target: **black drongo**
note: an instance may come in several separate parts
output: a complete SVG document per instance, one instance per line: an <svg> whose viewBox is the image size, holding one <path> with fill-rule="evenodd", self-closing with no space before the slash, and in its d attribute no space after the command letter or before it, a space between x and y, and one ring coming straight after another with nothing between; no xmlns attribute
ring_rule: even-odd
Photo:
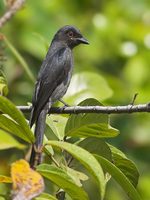
<svg viewBox="0 0 150 200"><path fill-rule="evenodd" d="M38 158L38 153L42 147L46 115L52 104L63 97L66 92L70 82L72 74L73 68L73 60L72 49L76 46L82 43L84 44L88 44L88 42L82 35L78 29L72 26L67 25L58 30L53 39L40 69L35 87L35 90L32 102L32 109L30 119L30 126L31 128L35 122L35 143L33 146L30 161L31 168L40 163L40 158Z"/></svg>

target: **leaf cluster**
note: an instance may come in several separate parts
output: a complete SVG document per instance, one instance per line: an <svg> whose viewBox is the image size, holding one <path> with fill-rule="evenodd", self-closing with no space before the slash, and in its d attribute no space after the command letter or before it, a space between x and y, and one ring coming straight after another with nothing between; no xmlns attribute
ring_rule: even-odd
<svg viewBox="0 0 150 200"><path fill-rule="evenodd" d="M105 141L106 138L118 137L119 132L118 130L110 126L109 115L93 114L84 114L72 115L67 118L66 116L55 116L51 115L47 117L47 129L44 144L44 149L45 159L42 164L38 166L36 170L44 177L52 183L57 186L52 192L46 189L53 197L49 196L48 194L44 194L36 199L56 199L56 194L58 189L63 189L68 200L67 194L71 199L76 200L82 199L86 200L90 199L89 193L84 183L87 181L90 183L92 176L99 192L98 198L103 200L106 192L106 186L113 177L123 189L130 199L139 200L140 198L136 188L138 182L139 174L135 164L130 160L119 150ZM23 114L7 99L1 96L0 99L0 134L4 134L4 140L0 141L1 150L12 148L24 149L28 145L23 145L17 140L18 136L22 140L30 144L34 141L34 137ZM78 105L103 105L95 99L90 98L83 101ZM3 182L8 182L9 179L5 181L3 174L0 179ZM17 136L16 139L12 136Z"/></svg>

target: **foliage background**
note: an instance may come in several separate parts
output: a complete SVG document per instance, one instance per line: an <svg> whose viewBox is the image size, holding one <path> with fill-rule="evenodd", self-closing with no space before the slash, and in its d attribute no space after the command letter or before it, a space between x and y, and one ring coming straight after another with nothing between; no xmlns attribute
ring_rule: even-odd
<svg viewBox="0 0 150 200"><path fill-rule="evenodd" d="M26 61L30 69L34 75L36 77L42 61L47 50L47 45L52 38L57 29L66 24L71 24L79 27L81 31L90 42L89 46L81 46L74 51L75 57L75 66L74 73L76 74L87 71L91 73L96 73L103 77L108 84L109 90L104 91L103 84L98 85L94 78L92 82L96 90L89 93L89 97L98 97L100 101L106 105L122 105L129 104L136 92L139 94L135 103L146 103L150 101L150 66L150 2L146 0L112 0L105 1L91 0L78 0L74 1L62 0L39 0L35 2L34 0L28 0L22 10L16 14L12 20L3 27L2 32L20 53ZM127 154L136 164L140 172L141 177L139 182L138 189L142 195L144 200L150 199L150 193L149 189L150 179L150 170L149 172L150 160L149 154L150 146L150 139L149 135L150 129L150 118L149 114L135 114L131 115L117 115L111 116L111 124L120 130L121 134L116 138L108 140L110 143L114 144ZM9 87L9 93L8 97L17 105L25 105L31 101L34 85L12 53L6 46L5 53L7 60L4 64L3 69L7 79ZM0 171L7 174L8 168L8 163L20 156L20 151L16 150L9 150L0 152ZM108 188L106 199L118 200L122 199L126 199L126 197L120 188L112 181ZM65 98L67 102L72 104L81 101L82 92L79 97L74 95L71 100L68 94ZM0 15L4 14L5 8L4 3L0 0ZM0 192L2 192L4 186L0 186Z"/></svg>

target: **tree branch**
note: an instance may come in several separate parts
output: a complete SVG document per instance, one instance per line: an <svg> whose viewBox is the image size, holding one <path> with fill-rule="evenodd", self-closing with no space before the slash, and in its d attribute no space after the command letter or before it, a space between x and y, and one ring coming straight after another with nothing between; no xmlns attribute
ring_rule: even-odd
<svg viewBox="0 0 150 200"><path fill-rule="evenodd" d="M25 2L25 0L16 0L12 5L8 11L7 10L5 14L4 12L4 14L0 19L0 28L2 28L2 27L7 21L11 19L14 14L22 7Z"/></svg>
<svg viewBox="0 0 150 200"><path fill-rule="evenodd" d="M150 112L150 103L146 104L132 105L118 106L79 106L63 107L61 108L57 107L53 107L50 109L50 113L61 114L71 114L88 113L95 113L112 114L120 114L142 112ZM29 106L18 106L17 108L21 110L24 113L29 113L31 111L31 107Z"/></svg>

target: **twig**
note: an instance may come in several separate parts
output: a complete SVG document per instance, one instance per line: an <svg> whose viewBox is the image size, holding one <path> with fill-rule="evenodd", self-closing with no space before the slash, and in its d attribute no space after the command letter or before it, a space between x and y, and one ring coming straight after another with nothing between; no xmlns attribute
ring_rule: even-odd
<svg viewBox="0 0 150 200"><path fill-rule="evenodd" d="M88 113L95 113L112 114L123 114L128 113L128 114L132 113L143 112L150 112L150 103L146 103L148 104L129 105L121 106L81 106L63 107L61 108L57 107L53 107L50 109L50 113L53 114L71 114ZM24 113L30 113L31 109L31 106L17 106L17 108L21 110Z"/></svg>
<svg viewBox="0 0 150 200"><path fill-rule="evenodd" d="M5 14L4 12L4 14L0 19L0 28L2 28L2 27L7 21L11 19L14 14L22 7L25 2L25 0L16 0L13 4L8 11L7 10Z"/></svg>
<svg viewBox="0 0 150 200"><path fill-rule="evenodd" d="M133 97L132 102L129 104L133 106L138 95L138 93L135 93Z"/></svg>

